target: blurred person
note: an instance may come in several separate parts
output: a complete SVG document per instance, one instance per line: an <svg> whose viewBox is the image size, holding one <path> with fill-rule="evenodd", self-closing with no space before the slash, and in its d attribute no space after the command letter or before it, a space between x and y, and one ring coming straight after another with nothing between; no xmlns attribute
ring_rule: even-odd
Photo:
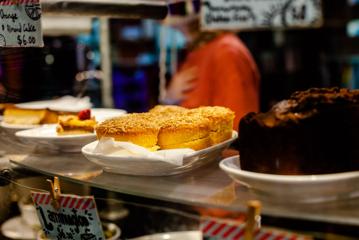
<svg viewBox="0 0 359 240"><path fill-rule="evenodd" d="M168 85L162 99L162 103L169 104L177 104L188 108L192 108L202 106L222 106L230 108L235 112L236 116L234 123L234 129L238 130L239 121L247 112L259 112L259 90L260 76L255 62L251 54L245 45L234 33L226 32L200 32L200 25L198 15L194 15L190 17L169 17L165 23L181 31L186 37L189 43L189 52L179 69L174 75Z"/></svg>

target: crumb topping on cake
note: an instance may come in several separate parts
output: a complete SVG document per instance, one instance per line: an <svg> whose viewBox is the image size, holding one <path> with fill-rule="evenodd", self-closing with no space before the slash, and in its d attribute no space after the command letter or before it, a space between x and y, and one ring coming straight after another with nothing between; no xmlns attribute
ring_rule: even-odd
<svg viewBox="0 0 359 240"><path fill-rule="evenodd" d="M185 112L189 110L185 108L180 106L174 105L158 105L148 111L151 113L167 114L178 113Z"/></svg>
<svg viewBox="0 0 359 240"><path fill-rule="evenodd" d="M128 115L106 120L100 124L96 127L96 131L100 131L106 134L114 134L124 132L135 132L158 131L160 127L157 123L153 122L153 117L151 114L141 113L126 114Z"/></svg>
<svg viewBox="0 0 359 240"><path fill-rule="evenodd" d="M233 121L235 114L233 111L228 108L219 106L207 107L209 106L203 106L205 107L201 107L189 110L190 114L197 114L202 115L200 116L210 119L208 120L212 120L216 121L214 123L217 121Z"/></svg>
<svg viewBox="0 0 359 240"><path fill-rule="evenodd" d="M176 128L184 129L188 128L190 129L195 127L202 128L208 128L209 126L209 120L199 115L184 115L179 118L177 117L170 117L161 123L161 128L164 129L178 129Z"/></svg>

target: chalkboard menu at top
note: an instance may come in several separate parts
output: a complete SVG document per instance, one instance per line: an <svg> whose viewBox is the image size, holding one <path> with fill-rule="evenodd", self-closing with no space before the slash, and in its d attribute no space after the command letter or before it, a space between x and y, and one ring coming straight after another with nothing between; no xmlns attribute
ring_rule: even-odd
<svg viewBox="0 0 359 240"><path fill-rule="evenodd" d="M251 30L260 29L291 28L300 28L319 27L322 23L322 13L321 0L202 0L201 11L201 26L203 30Z"/></svg>

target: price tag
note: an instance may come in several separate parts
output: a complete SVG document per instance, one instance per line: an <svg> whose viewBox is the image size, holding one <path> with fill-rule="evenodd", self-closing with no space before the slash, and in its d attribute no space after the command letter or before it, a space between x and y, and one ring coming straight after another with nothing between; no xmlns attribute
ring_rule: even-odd
<svg viewBox="0 0 359 240"><path fill-rule="evenodd" d="M49 239L58 239L69 240L75 239L98 240L105 240L100 220L98 216L97 210L94 198L91 196L81 196L62 194L58 201L59 205L58 209L53 208L52 199L50 193L32 192L32 198L36 208L38 216L44 232Z"/></svg>
<svg viewBox="0 0 359 240"><path fill-rule="evenodd" d="M216 221L218 220L206 220L201 221L200 229L204 237L209 240L243 240L248 239L245 237L245 233L246 223L239 223L237 224L226 222L222 220ZM308 236L280 230L267 228L259 228L259 225L254 232L252 238L254 240L275 239L306 240L310 240L314 238Z"/></svg>
<svg viewBox="0 0 359 240"><path fill-rule="evenodd" d="M322 17L321 0L202 0L201 13L201 27L205 30L234 30L257 29L287 28L310 27L319 27L322 23Z"/></svg>
<svg viewBox="0 0 359 240"><path fill-rule="evenodd" d="M41 23L41 8L39 0L0 0L0 47L43 47L43 43Z"/></svg>

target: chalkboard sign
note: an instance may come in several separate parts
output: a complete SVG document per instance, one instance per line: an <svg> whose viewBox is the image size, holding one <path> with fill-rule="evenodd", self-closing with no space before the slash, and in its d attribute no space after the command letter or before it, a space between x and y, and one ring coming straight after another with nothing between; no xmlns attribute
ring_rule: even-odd
<svg viewBox="0 0 359 240"><path fill-rule="evenodd" d="M0 47L43 47L43 42L41 24L41 8L39 0L0 0Z"/></svg>
<svg viewBox="0 0 359 240"><path fill-rule="evenodd" d="M320 26L322 23L322 15L321 0L202 0L201 7L201 26L203 30L239 30L264 29L287 28L316 27Z"/></svg>

